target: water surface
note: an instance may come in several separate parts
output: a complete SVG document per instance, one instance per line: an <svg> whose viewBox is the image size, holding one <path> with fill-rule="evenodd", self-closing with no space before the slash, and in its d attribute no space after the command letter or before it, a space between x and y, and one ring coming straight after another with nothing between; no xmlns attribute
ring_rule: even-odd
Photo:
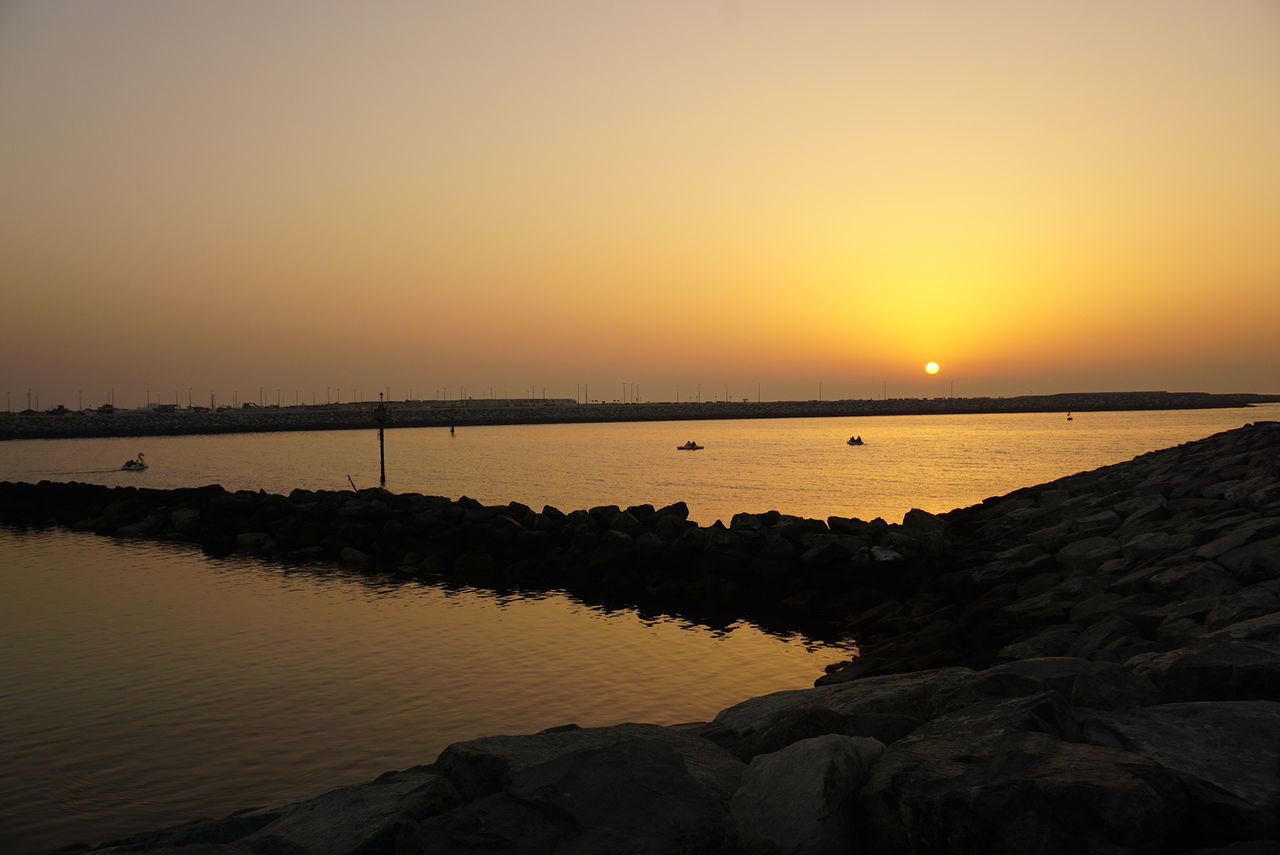
<svg viewBox="0 0 1280 855"><path fill-rule="evenodd" d="M490 505L519 501L538 509L547 503L566 511L600 505L687 502L693 518L705 524L745 511L775 510L822 519L834 515L897 520L913 506L939 513L1022 487L1128 459L1141 453L1196 439L1257 420L1280 418L1280 403L1248 408L1182 411L1078 413L1070 422L1060 413L704 421L462 427L452 436L446 428L395 429L386 432L388 488L456 498L464 494ZM349 489L348 476L361 488L378 484L378 448L374 429L366 430L167 437L13 441L0 443L0 479L36 481L43 479L164 487L220 484L231 490ZM143 450L151 468L141 473L119 472L119 464ZM702 451L676 451L689 438L706 446ZM855 433L865 438L865 446L849 447L844 441Z"/></svg>
<svg viewBox="0 0 1280 855"><path fill-rule="evenodd" d="M119 835L255 805L272 804L430 761L450 742L486 735L530 732L572 721L584 726L640 721L667 724L704 719L748 696L811 685L826 664L848 656L843 650L765 634L746 625L718 632L666 618L588 608L561 595L517 598L332 572L291 570L246 559L213 560L185 547L120 541L60 531L22 532L0 528L0 560L6 594L0 604L0 810L0 851L17 852Z"/></svg>

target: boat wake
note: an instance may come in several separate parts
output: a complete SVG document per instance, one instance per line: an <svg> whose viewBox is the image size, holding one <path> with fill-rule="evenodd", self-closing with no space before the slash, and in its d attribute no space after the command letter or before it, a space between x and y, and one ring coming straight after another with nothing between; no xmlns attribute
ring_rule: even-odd
<svg viewBox="0 0 1280 855"><path fill-rule="evenodd" d="M119 467L114 468L89 470L82 470L60 471L52 474L69 476L82 475L93 475L117 472L121 471Z"/></svg>

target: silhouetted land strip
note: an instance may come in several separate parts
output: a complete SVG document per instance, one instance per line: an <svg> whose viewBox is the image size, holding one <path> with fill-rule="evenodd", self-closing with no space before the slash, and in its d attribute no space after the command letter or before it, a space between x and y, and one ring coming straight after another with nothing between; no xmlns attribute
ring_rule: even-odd
<svg viewBox="0 0 1280 855"><path fill-rule="evenodd" d="M518 405L501 399L458 402L391 402L386 427L440 427L488 425L821 417L865 417L893 415L1117 411L1230 408L1280 400L1280 395L1161 392L1080 393L1000 398L945 398L767 402L644 403L640 404L521 401ZM0 414L0 439L136 436L357 429L371 426L376 403L361 403L290 407L254 407L205 412L183 409L164 412L67 413L60 416L44 413Z"/></svg>
<svg viewBox="0 0 1280 855"><path fill-rule="evenodd" d="M572 724L531 735L481 738L451 745L433 762L303 801L130 837L111 852L399 852L767 852L840 851L1073 855L1082 851L1190 855L1276 852L1280 836L1280 426L1265 421L937 515L913 509L900 524L833 517L823 521L767 513L735 515L729 526L692 524L682 504L571 511L381 492L230 493L217 486L167 491L56 483L0 484L0 520L19 525L58 525L115 536L185 541L208 549L407 578L446 580L517 590L557 588L612 602L646 602L674 614L733 616L858 639L861 656L829 668L813 687L746 699L702 723L578 728Z"/></svg>

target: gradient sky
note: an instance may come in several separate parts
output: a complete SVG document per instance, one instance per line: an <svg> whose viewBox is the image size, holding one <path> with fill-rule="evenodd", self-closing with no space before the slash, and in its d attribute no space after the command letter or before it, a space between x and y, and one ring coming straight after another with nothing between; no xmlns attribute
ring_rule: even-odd
<svg viewBox="0 0 1280 855"><path fill-rule="evenodd" d="M0 0L0 382L18 410L32 388L42 406L100 403L113 387L118 405L193 398L288 399L391 388L392 395L537 394L618 398L629 382L649 401L688 395L780 398L881 396L990 395L1136 389L1280 392L1280 3L1275 0L789 0L576 0L334 3L153 0Z"/></svg>

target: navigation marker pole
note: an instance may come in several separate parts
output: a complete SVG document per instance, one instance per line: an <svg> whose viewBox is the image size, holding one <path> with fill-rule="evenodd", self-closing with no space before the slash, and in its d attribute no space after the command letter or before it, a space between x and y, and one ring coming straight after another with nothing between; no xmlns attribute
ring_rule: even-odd
<svg viewBox="0 0 1280 855"><path fill-rule="evenodd" d="M386 409L383 399L383 392L379 393L380 402L374 412L374 419L378 426L378 437L380 460L380 488L385 489L386 478L385 473L385 459L384 428L387 416Z"/></svg>

